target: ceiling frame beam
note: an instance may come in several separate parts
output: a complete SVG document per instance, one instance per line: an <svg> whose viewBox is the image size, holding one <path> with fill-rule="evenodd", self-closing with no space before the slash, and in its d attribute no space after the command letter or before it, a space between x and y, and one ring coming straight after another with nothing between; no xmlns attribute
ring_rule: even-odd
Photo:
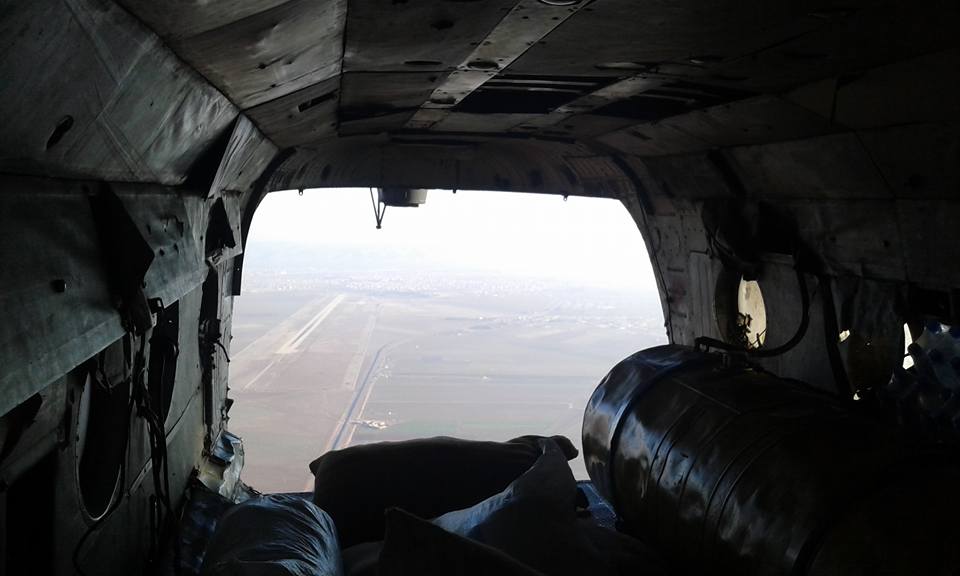
<svg viewBox="0 0 960 576"><path fill-rule="evenodd" d="M539 42L570 17L589 4L591 0L582 0L573 4L561 6L537 0L520 0L504 17L498 24L457 68L451 72L407 123L407 129L428 130L447 116L452 109L465 98L505 69L532 46Z"/></svg>

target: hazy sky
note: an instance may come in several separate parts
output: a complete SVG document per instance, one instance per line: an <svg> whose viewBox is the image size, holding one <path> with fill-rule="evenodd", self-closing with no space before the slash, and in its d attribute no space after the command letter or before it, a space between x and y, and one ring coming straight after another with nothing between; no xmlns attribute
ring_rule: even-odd
<svg viewBox="0 0 960 576"><path fill-rule="evenodd" d="M348 254L353 249L368 253L378 247L401 248L421 264L433 267L527 276L535 278L574 279L593 285L656 291L653 276L641 234L622 203L613 199L571 197L566 201L554 195L469 191L430 190L426 204L416 208L388 208L381 229L377 231L368 189L310 189L301 196L295 191L273 192L266 197L255 214L247 246L249 257L256 257L257 242L290 242L315 250L329 250Z"/></svg>

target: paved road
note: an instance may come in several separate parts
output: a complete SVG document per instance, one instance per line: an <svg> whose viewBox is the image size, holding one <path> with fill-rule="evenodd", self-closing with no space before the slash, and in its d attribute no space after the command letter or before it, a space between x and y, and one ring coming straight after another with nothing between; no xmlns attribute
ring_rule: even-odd
<svg viewBox="0 0 960 576"><path fill-rule="evenodd" d="M244 438L248 456L243 479L253 486L273 491L303 489L309 461L335 446L346 445L352 435L353 421L371 392L377 363L366 359L379 313L379 304L343 294L335 294L309 301L283 319L270 319L277 324L234 355L230 368L231 395L237 400L231 412L230 429Z"/></svg>

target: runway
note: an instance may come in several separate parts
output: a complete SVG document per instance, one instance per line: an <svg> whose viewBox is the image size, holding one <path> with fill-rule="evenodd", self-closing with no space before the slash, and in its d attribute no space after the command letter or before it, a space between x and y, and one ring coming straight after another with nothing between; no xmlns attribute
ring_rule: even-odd
<svg viewBox="0 0 960 576"><path fill-rule="evenodd" d="M367 350L375 329L379 306L366 299L339 293L323 298L312 299L282 319L275 319L276 325L245 346L232 360L230 367L231 394L236 401L231 413L230 429L244 438L247 452L257 463L245 467L244 480L256 486L259 481L275 486L278 481L290 489L302 490L309 461L335 446L338 439L348 439L352 412L362 407L364 397L369 397L372 368L376 362L366 362Z"/></svg>
<svg viewBox="0 0 960 576"><path fill-rule="evenodd" d="M561 293L563 299L521 295L478 301L475 295L455 293L428 297L369 290L278 292L240 297L235 315L238 349L230 366L230 396L236 400L230 412L229 429L244 439L246 457L242 479L258 490L270 492L299 492L313 488L308 463L327 451L365 443L441 435L480 439L503 440L526 434L564 434L579 445L582 410L594 387L611 366L637 349L662 341L660 322L643 323L604 307L585 315L581 304ZM581 459L571 463L576 476L585 475Z"/></svg>

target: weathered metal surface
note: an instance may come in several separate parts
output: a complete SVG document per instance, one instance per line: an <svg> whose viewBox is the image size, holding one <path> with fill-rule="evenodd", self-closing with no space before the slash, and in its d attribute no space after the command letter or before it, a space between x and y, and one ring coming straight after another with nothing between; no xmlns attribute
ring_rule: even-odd
<svg viewBox="0 0 960 576"><path fill-rule="evenodd" d="M960 499L915 498L909 488L920 490L944 485L958 473L944 453L925 452L927 469L921 476L907 472L918 456L875 421L858 416L851 407L824 394L743 366L725 366L717 357L674 346L664 346L637 353L618 364L599 385L588 404L584 417L583 444L587 469L598 490L612 502L626 530L645 538L673 560L676 573L797 574L836 574L854 566L882 565L892 573L933 572L955 568L957 559L940 553L939 532L956 533L951 517L959 510ZM914 538L917 522L926 525L928 538ZM843 548L842 542L871 541L876 545ZM882 507L898 510L897 519L882 513ZM913 546L897 546L908 539Z"/></svg>
<svg viewBox="0 0 960 576"><path fill-rule="evenodd" d="M423 105L425 109L450 109L483 84L505 69L523 53L583 7L587 2L581 2L568 6L558 6L531 0L520 0L503 18L497 25L435 90ZM415 114L409 124L421 130L432 115L427 112Z"/></svg>
<svg viewBox="0 0 960 576"><path fill-rule="evenodd" d="M4 318L0 325L0 413L4 413L64 374L120 336L123 331L118 313L113 307L88 198L79 190L80 184L67 185L24 178L5 178L0 199L0 229L4 230L4 239L0 244L0 259L4 264L4 272L0 279L0 305ZM52 282L62 280L66 283L63 291L54 290Z"/></svg>
<svg viewBox="0 0 960 576"><path fill-rule="evenodd" d="M435 132L479 133L502 133L510 131L513 127L526 122L537 116L532 114L488 113L483 114L477 113L448 112L437 122L430 126ZM423 114L416 117L422 119Z"/></svg>
<svg viewBox="0 0 960 576"><path fill-rule="evenodd" d="M588 113L596 109L622 99L629 98L661 85L662 80L650 78L647 74L629 77L619 80L556 108L548 114L541 115L535 119L514 128L518 130L535 130L557 125L576 115Z"/></svg>
<svg viewBox="0 0 960 576"><path fill-rule="evenodd" d="M115 4L98 0L40 0L10 3L0 18L0 32L7 40L0 51L0 114L4 127L0 140L0 171L173 184L181 183L204 150L225 130L238 112L224 97L162 45L153 34Z"/></svg>
<svg viewBox="0 0 960 576"><path fill-rule="evenodd" d="M914 124L860 132L857 137L894 195L899 198L922 198L944 200L956 199L960 190L960 119L953 121L939 122L932 124Z"/></svg>
<svg viewBox="0 0 960 576"><path fill-rule="evenodd" d="M415 130L428 130L446 117L449 113L447 109L431 108L418 108L407 122L405 126L410 129Z"/></svg>
<svg viewBox="0 0 960 576"><path fill-rule="evenodd" d="M177 361L176 383L172 392L168 416L165 423L168 431L181 419L190 402L200 394L199 347L194 343L198 343L199 320L202 292L201 287L197 287L182 297L179 301L179 332L178 336L179 354Z"/></svg>
<svg viewBox="0 0 960 576"><path fill-rule="evenodd" d="M420 106L431 94L438 82L442 80L444 74L439 72L414 70L407 72L347 72L342 77L342 92L339 105L341 120L373 118L400 110L412 111Z"/></svg>
<svg viewBox="0 0 960 576"><path fill-rule="evenodd" d="M954 225L960 212L960 198L949 201L915 200L897 201L895 210L901 235L898 244L903 248L902 257L905 264L907 278L920 285L941 290L956 290L960 283L960 267L948 265L941 259L948 253L944 251L944 246L954 246L960 239L960 229ZM892 249L895 243L891 242L885 248Z"/></svg>
<svg viewBox="0 0 960 576"><path fill-rule="evenodd" d="M338 135L342 137L362 135L383 134L402 130L416 110L405 110L405 111L385 113L380 115L350 120L341 120L337 128Z"/></svg>
<svg viewBox="0 0 960 576"><path fill-rule="evenodd" d="M838 131L840 127L820 115L778 97L762 96L726 104L718 105L620 129L607 134L599 133L601 141L629 153L646 156L700 152L716 148L741 146L772 141L787 141L814 137Z"/></svg>
<svg viewBox="0 0 960 576"><path fill-rule="evenodd" d="M948 31L956 28L959 14L956 7L937 1L910 6L891 0L870 3L857 2L840 7L826 1L803 5L769 1L759 8L728 0L707 5L690 0L666 5L617 0L591 5L521 57L510 69L520 73L592 75L603 74L619 75L654 70L711 83L735 83L745 89L774 92L848 70L865 69L898 56L906 57L935 51L951 44Z"/></svg>
<svg viewBox="0 0 960 576"><path fill-rule="evenodd" d="M701 66L702 74L737 79L745 88L768 92L776 92L786 87L829 76L857 74L865 70L898 60L906 60L956 47L956 37L950 31L960 27L960 9L952 2L940 0L928 0L912 5L893 0L882 0L877 2L856 2L845 5L826 2L811 6L790 6L805 12L801 18L814 26L781 35L780 40L756 46L743 56ZM903 68L901 73L922 78L927 72L924 66L919 69ZM911 83L903 82L900 87L908 91ZM771 29L775 33L784 31Z"/></svg>
<svg viewBox="0 0 960 576"><path fill-rule="evenodd" d="M877 68L852 81L843 82L837 87L834 115L837 122L850 128L861 129L883 126L919 123L941 122L960 119L960 82L955 71L960 67L960 49L948 50ZM906 77L912 78L910 82L899 82Z"/></svg>
<svg viewBox="0 0 960 576"><path fill-rule="evenodd" d="M668 5L632 2L628 0L614 0L609 2L595 3L567 22L547 38L545 44L537 44L511 67L517 72L583 75L602 73L617 75L636 69L673 61L682 62L691 72L702 66L724 58L733 58L782 38L806 31L825 24L806 15L813 8L781 2L764 4L760 9L730 0L705 5L692 0L672 3Z"/></svg>
<svg viewBox="0 0 960 576"><path fill-rule="evenodd" d="M627 128L602 135L597 138L598 143L624 154L638 156L662 156L703 151L710 149L711 145L694 135L688 134L669 124L660 122Z"/></svg>
<svg viewBox="0 0 960 576"><path fill-rule="evenodd" d="M233 23L192 37L178 44L177 52L241 108L246 109L289 94L340 74L343 42L343 31L346 14L346 0L293 0Z"/></svg>
<svg viewBox="0 0 960 576"><path fill-rule="evenodd" d="M762 96L727 104L719 105L660 121L682 132L693 135L711 148L743 146L756 143L793 140L813 137L833 132L838 129L828 120L807 110L776 97Z"/></svg>
<svg viewBox="0 0 960 576"><path fill-rule="evenodd" d="M460 64L514 5L515 0L485 0L478 2L396 2L392 0L351 0L348 11L343 71L441 72L449 70Z"/></svg>
<svg viewBox="0 0 960 576"><path fill-rule="evenodd" d="M340 77L337 76L247 110L246 114L280 149L315 142L336 135L337 119L336 113L340 96Z"/></svg>
<svg viewBox="0 0 960 576"><path fill-rule="evenodd" d="M6 415L3 424L5 429L3 446L0 450L0 484L7 486L12 485L18 476L36 464L46 452L53 449L61 440L60 428L66 415L68 387L65 382L65 378L61 378L36 394L27 401L17 406L17 411L24 410L22 418L10 419L16 412L11 412Z"/></svg>
<svg viewBox="0 0 960 576"><path fill-rule="evenodd" d="M5 264L0 297L6 317L0 325L0 362L5 367L0 377L0 414L6 411L123 335L120 315L114 307L107 272L102 262L101 245L88 198L96 191L94 184L5 176L0 201L0 215L7 238L0 246L0 258ZM168 305L202 283L206 273L203 236L209 210L202 194L185 194L161 187L125 183L114 188L154 256L144 279L144 294L149 298L160 298ZM233 225L239 240L239 204L233 203Z"/></svg>
<svg viewBox="0 0 960 576"><path fill-rule="evenodd" d="M164 39L169 41L174 45L186 38L223 26L268 10L290 0L221 0L213 2L180 1L173 3L159 3L148 0L118 0L119 4L123 5Z"/></svg>
<svg viewBox="0 0 960 576"><path fill-rule="evenodd" d="M558 119L554 118L558 122L547 121L539 134L565 137L587 141L593 140L604 134L612 132L634 124L633 119L614 116L595 114L571 114ZM513 128L514 131L529 132L535 128L538 119Z"/></svg>
<svg viewBox="0 0 960 576"><path fill-rule="evenodd" d="M209 198L229 192L246 195L251 193L255 183L270 162L276 155L278 150L275 144L266 138L246 116L238 116L222 156L208 194Z"/></svg>
<svg viewBox="0 0 960 576"><path fill-rule="evenodd" d="M640 174L647 179L647 185L653 187L650 191L652 196L665 196L672 199L693 200L707 200L721 198L732 198L736 196L736 191L732 190L729 183L725 182L715 163L706 154L679 156L668 156L638 160L632 163Z"/></svg>
<svg viewBox="0 0 960 576"><path fill-rule="evenodd" d="M154 259L144 278L144 292L148 298L160 298L164 305L169 305L200 284L205 277L204 244L201 237L204 233L207 217L205 199L200 195L190 195L178 194L168 189L129 190L119 187L118 192L126 207L128 212L137 224L141 235L153 251Z"/></svg>
<svg viewBox="0 0 960 576"><path fill-rule="evenodd" d="M936 84L938 79L950 77L945 69L959 65L957 52L950 50L881 68L854 78L832 78L803 85L782 96L761 96L681 114L657 121L637 124L607 133L579 133L574 125L570 126L572 133L580 137L598 136L598 141L625 153L646 156L699 152L715 148L806 139L856 128L865 129L889 124L928 124L927 128L913 128L943 134L937 139L950 138L951 127L934 127L933 118L939 123L954 123L960 117L959 98L954 97L960 85L956 80L948 80L935 90L917 88ZM575 121L578 117L570 112L560 113L565 107L517 128L529 130ZM892 93L882 87L896 85L896 78L906 76L913 67L920 71L917 83L899 84ZM941 146L934 156L942 156L946 150ZM862 137L865 145L870 137Z"/></svg>
<svg viewBox="0 0 960 576"><path fill-rule="evenodd" d="M486 141L465 140L456 135L438 141L434 138L412 138L399 141L386 141L378 138L356 139L349 148L336 144L299 150L278 168L266 188L275 190L282 189L338 186L351 187L382 187L380 182L389 182L393 185L417 188L495 189L595 196L616 196L632 187L629 181L606 156L593 154L585 148L568 143L543 141L530 142L525 139L501 139Z"/></svg>
<svg viewBox="0 0 960 576"><path fill-rule="evenodd" d="M892 195L869 155L855 134L846 133L835 135L761 146L747 146L735 149L730 152L747 190L753 195L773 198L794 198L848 200L889 199ZM824 153L829 148L830 154Z"/></svg>

